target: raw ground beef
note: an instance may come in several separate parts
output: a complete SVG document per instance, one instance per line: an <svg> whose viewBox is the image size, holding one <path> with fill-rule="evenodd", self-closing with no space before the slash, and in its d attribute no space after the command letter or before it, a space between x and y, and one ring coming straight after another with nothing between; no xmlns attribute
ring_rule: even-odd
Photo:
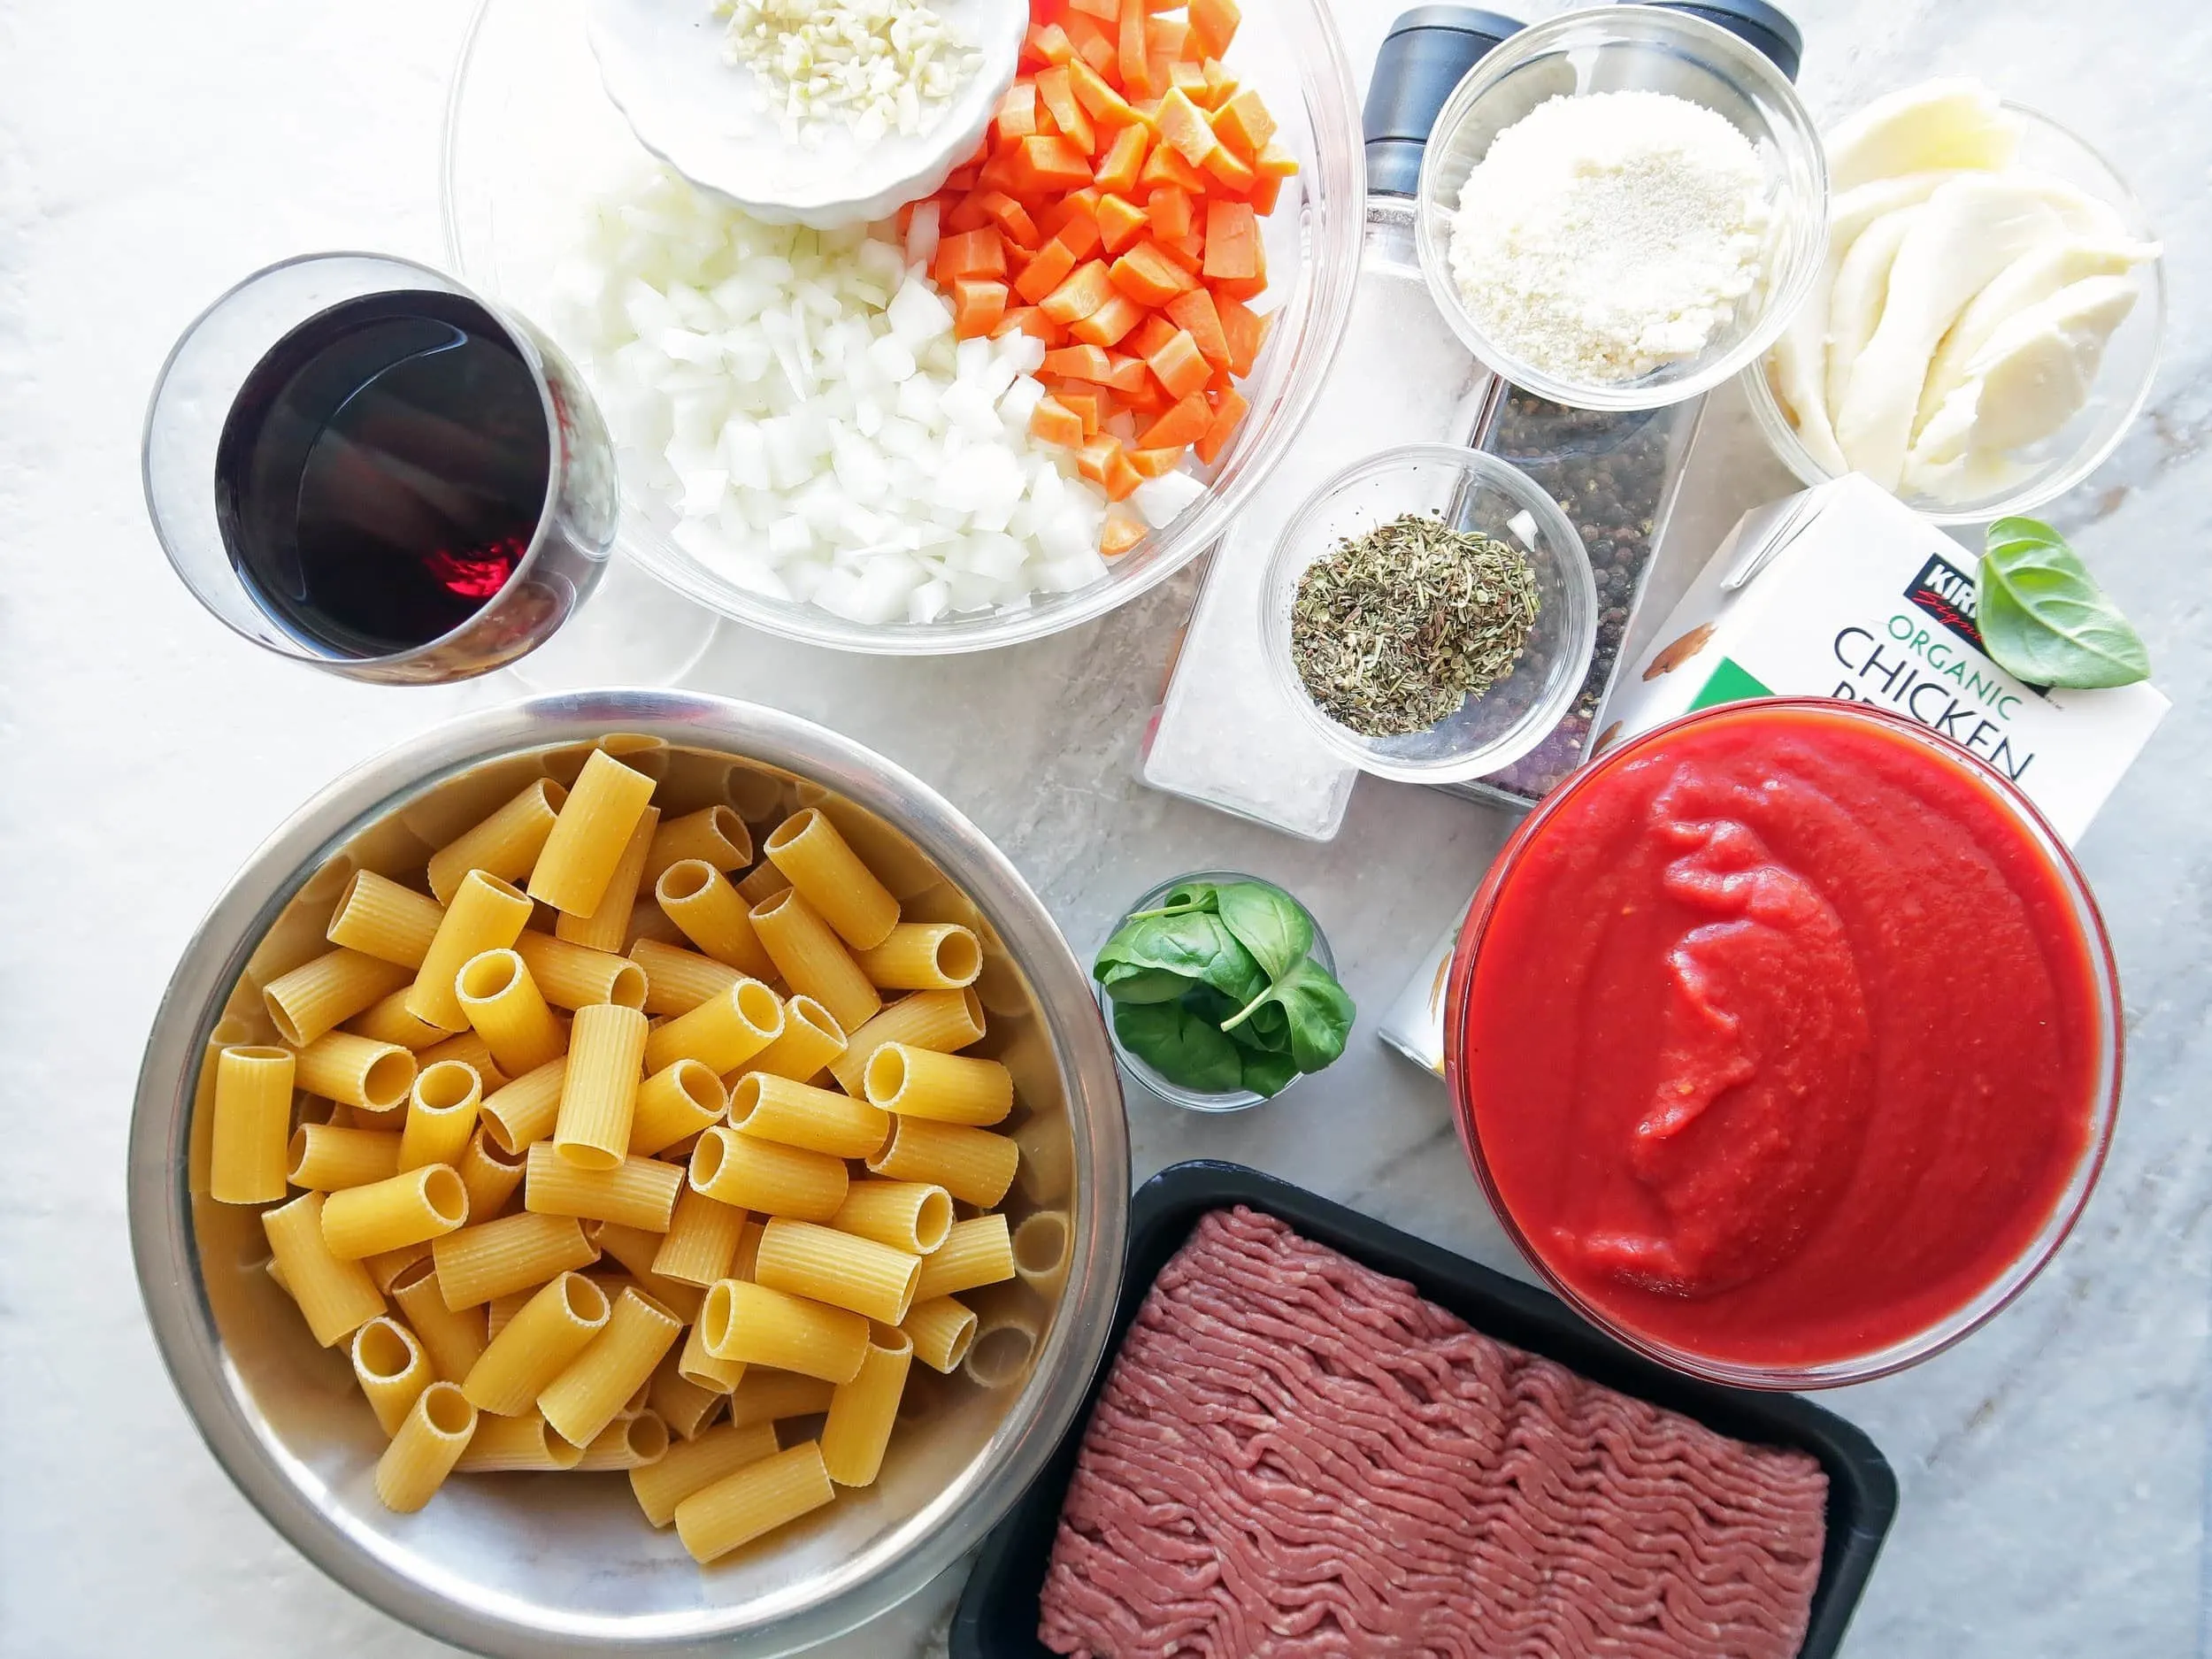
<svg viewBox="0 0 2212 1659"><path fill-rule="evenodd" d="M1479 1334L1394 1280L1298 1236L1281 1222L1242 1208L1208 1215L1157 1281L1130 1331L1087 1430L1046 1578L1039 1637L1056 1653L1092 1659L1429 1655L1532 1659L1783 1659L1798 1652L1820 1569L1827 1479L1806 1455L1743 1444Z"/></svg>

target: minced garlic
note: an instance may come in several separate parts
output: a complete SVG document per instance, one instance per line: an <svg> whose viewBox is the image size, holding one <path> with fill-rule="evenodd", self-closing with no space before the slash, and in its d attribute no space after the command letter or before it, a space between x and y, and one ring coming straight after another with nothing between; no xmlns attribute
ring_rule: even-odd
<svg viewBox="0 0 2212 1659"><path fill-rule="evenodd" d="M797 141L809 122L833 118L845 123L860 144L874 143L892 133L915 136L980 65L981 55L959 41L941 16L922 0L718 0L715 15L729 18L726 50L731 60L754 70L787 136Z"/></svg>

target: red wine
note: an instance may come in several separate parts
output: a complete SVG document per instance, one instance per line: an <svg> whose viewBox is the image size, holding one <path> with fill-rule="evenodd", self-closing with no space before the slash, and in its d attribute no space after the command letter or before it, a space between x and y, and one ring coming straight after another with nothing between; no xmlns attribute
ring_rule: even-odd
<svg viewBox="0 0 2212 1659"><path fill-rule="evenodd" d="M480 303L457 295L398 290L348 300L311 317L277 342L244 381L227 416L217 449L215 503L230 560L265 611L316 650L341 657L380 657L417 649L460 626L503 588L526 554L548 504L551 442L538 383L507 332Z"/></svg>

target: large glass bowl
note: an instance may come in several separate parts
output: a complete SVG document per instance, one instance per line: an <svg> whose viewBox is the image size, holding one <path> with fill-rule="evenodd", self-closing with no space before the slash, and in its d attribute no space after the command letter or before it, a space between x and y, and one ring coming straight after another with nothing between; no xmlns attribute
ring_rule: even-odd
<svg viewBox="0 0 2212 1659"><path fill-rule="evenodd" d="M2121 1086L2124 1039L2116 964L2093 895L2062 840L2023 794L2001 775L1912 721L1882 710L1820 699L1767 699L1697 710L1631 740L1581 769L1524 820L1493 864L1462 926L1450 967L1444 1032L1446 1072L1460 1142L1495 1215L1526 1261L1563 1300L1614 1338L1659 1363L1719 1385L1768 1390L1804 1390L1869 1381L1913 1366L1966 1338L2008 1305L2046 1266L2078 1220L2101 1170L2114 1131ZM1997 815L2010 820L2038 851L2067 897L2065 925L2078 936L2092 982L2094 1071L2086 1105L2087 1130L2067 1182L2032 1239L1993 1279L1930 1325L1887 1347L1802 1364L1751 1363L1713 1357L1637 1328L1583 1294L1548 1256L1548 1235L1532 1232L1515 1218L1486 1154L1464 1045L1477 963L1500 897L1519 871L1552 852L1546 833L1596 785L1624 770L1667 766L1671 740L1686 730L1744 718L1762 710L1810 711L1824 718L1879 724L1922 749L1931 761L1978 785Z"/></svg>
<svg viewBox="0 0 2212 1659"><path fill-rule="evenodd" d="M2136 268L2141 293L2133 309L2109 342L2088 401L2061 429L2036 444L2011 453L2028 471L2008 488L1958 502L1901 494L1904 503L1936 525L1975 524L2036 510L2076 486L2108 458L2148 400L2162 356L2166 306L2163 259ZM2017 165L2055 176L2117 212L2131 240L2156 241L2147 213L2113 167L2090 145L2049 116L2005 100L2001 105L2020 130ZM1804 483L1816 486L1834 476L1808 449L1781 407L1763 358L1746 368L1740 377L1755 423L1778 457Z"/></svg>
<svg viewBox="0 0 2212 1659"><path fill-rule="evenodd" d="M787 1654L848 1630L901 1602L976 1545L1038 1474L1073 1421L1104 1347L1121 1272L1130 1172L1119 1081L1085 973L1040 902L989 840L933 791L877 754L809 722L756 706L679 693L626 690L554 696L473 713L421 735L341 777L279 829L220 895L185 951L152 1023L131 1127L127 1182L131 1243L154 1337L188 1414L226 1471L273 1526L324 1571L395 1617L467 1651L506 1659ZM343 1349L320 1349L268 1275L257 1211L208 1196L211 1114L196 1082L209 1042L271 1041L257 986L320 949L333 902L357 869L406 876L426 854L535 778L573 779L590 747L604 744L659 780L670 802L728 805L760 834L800 803L827 810L913 908L968 919L983 941L981 1047L1013 1071L1018 1101L1006 1125L1023 1154L1007 1209L1067 1242L1053 1269L993 1291L983 1310L1022 1363L983 1379L949 1378L910 1402L927 1424L895 1436L878 1482L703 1571L671 1532L651 1530L619 1475L516 1474L457 1479L419 1515L385 1509L370 1485L385 1440L360 1399Z"/></svg>
<svg viewBox="0 0 2212 1659"><path fill-rule="evenodd" d="M987 649L1041 637L1094 618L1159 584L1214 542L1277 464L1310 411L1348 316L1365 211L1360 112L1350 70L1325 0L1248 0L1227 63L1242 83L1261 91L1301 169L1263 227L1276 319L1253 376L1241 386L1253 411L1215 468L1205 497L1113 562L1108 577L1073 593L1033 595L1022 608L950 616L933 624L859 625L816 607L756 594L705 566L673 542L670 511L626 483L621 544L646 570L696 602L767 632L845 649L888 654L929 654ZM529 317L552 319L555 265L578 236L590 194L626 163L648 157L602 87L584 31L584 0L480 0L453 81L443 139L442 198L449 258L467 280Z"/></svg>
<svg viewBox="0 0 2212 1659"><path fill-rule="evenodd" d="M1786 77L1766 56L1737 36L1698 17L1648 5L1614 5L1571 12L1513 35L1469 71L1440 112L1424 157L1418 188L1417 235L1422 270L1436 303L1469 350L1506 380L1548 400L1578 408L1624 411L1684 402L1735 375L1770 346L1816 280L1825 250L1828 186L1824 157L1813 122ZM1763 280L1701 351L1627 383L1574 380L1550 373L1522 359L1493 334L1470 308L1452 277L1452 221L1467 179L1499 134L1553 97L1640 89L1671 95L1713 110L1734 125L1758 152L1771 218Z"/></svg>

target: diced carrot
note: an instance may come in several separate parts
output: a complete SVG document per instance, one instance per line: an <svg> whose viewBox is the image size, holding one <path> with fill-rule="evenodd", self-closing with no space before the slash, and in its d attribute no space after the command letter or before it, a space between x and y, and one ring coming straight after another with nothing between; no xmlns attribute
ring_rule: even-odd
<svg viewBox="0 0 2212 1659"><path fill-rule="evenodd" d="M1150 68L1146 57L1146 24L1148 16L1144 0L1122 0L1118 40L1118 81L1126 96L1150 96L1157 90L1151 78Z"/></svg>
<svg viewBox="0 0 2212 1659"><path fill-rule="evenodd" d="M1067 246L1079 262L1095 255L1102 246L1102 237L1094 214L1087 205L1070 213L1054 238Z"/></svg>
<svg viewBox="0 0 2212 1659"><path fill-rule="evenodd" d="M964 166L955 170L948 178L945 185L942 188L945 195L949 196L963 194L973 188L979 179L979 168L973 166Z"/></svg>
<svg viewBox="0 0 2212 1659"><path fill-rule="evenodd" d="M1069 65L1071 81L1077 96L1086 110L1099 123L1116 126L1140 125L1149 128L1150 124L1100 73L1079 58Z"/></svg>
<svg viewBox="0 0 2212 1659"><path fill-rule="evenodd" d="M1106 264L1101 260L1093 260L1079 268L1038 303L1046 315L1057 322L1071 324L1094 312L1117 294Z"/></svg>
<svg viewBox="0 0 2212 1659"><path fill-rule="evenodd" d="M1280 177L1261 173L1247 198L1257 216L1265 217L1274 212L1284 180Z"/></svg>
<svg viewBox="0 0 2212 1659"><path fill-rule="evenodd" d="M1002 144L1034 134L1037 130L1037 99L1034 83L1018 79L1002 96L994 123L998 142Z"/></svg>
<svg viewBox="0 0 2212 1659"><path fill-rule="evenodd" d="M1009 291L1006 283L985 279L964 278L953 282L956 335L962 340L989 335L1006 312Z"/></svg>
<svg viewBox="0 0 2212 1659"><path fill-rule="evenodd" d="M1031 27L1025 39L1024 55L1035 61L1048 64L1065 63L1076 56L1075 49L1066 32L1056 23Z"/></svg>
<svg viewBox="0 0 2212 1659"><path fill-rule="evenodd" d="M1001 153L1012 156L1008 173L1010 193L1024 196L1044 195L1056 191L1079 189L1092 181L1087 153L1079 150L1065 137L1033 136L1020 141L1012 151Z"/></svg>
<svg viewBox="0 0 2212 1659"><path fill-rule="evenodd" d="M1180 448L1150 449L1138 449L1128 451L1131 464L1141 477L1148 479L1161 477L1177 470L1185 457L1185 450Z"/></svg>
<svg viewBox="0 0 2212 1659"><path fill-rule="evenodd" d="M1164 57L1171 61L1184 58L1190 34L1187 24L1179 19L1155 17L1148 19L1145 25L1146 51L1148 59Z"/></svg>
<svg viewBox="0 0 2212 1659"><path fill-rule="evenodd" d="M1236 93L1239 84L1217 58L1208 57L1204 59L1203 67L1209 88L1209 96L1197 100L1210 109L1217 109Z"/></svg>
<svg viewBox="0 0 2212 1659"><path fill-rule="evenodd" d="M1179 332L1177 326L1164 316L1148 316L1125 342L1125 348L1141 357L1149 357Z"/></svg>
<svg viewBox="0 0 2212 1659"><path fill-rule="evenodd" d="M1202 271L1206 278L1245 278L1264 273L1257 220L1248 203L1209 201L1205 226L1205 249Z"/></svg>
<svg viewBox="0 0 2212 1659"><path fill-rule="evenodd" d="M1234 0L1191 0L1188 8L1189 24L1194 40L1208 58L1224 59L1240 20L1240 12Z"/></svg>
<svg viewBox="0 0 2212 1659"><path fill-rule="evenodd" d="M1076 55L1102 76L1113 77L1117 73L1118 51L1113 35L1089 18L1079 14L1071 16L1064 20L1064 27Z"/></svg>
<svg viewBox="0 0 2212 1659"><path fill-rule="evenodd" d="M1170 342L1147 357L1148 364L1171 397L1179 400L1203 389L1212 372L1191 335L1179 329Z"/></svg>
<svg viewBox="0 0 2212 1659"><path fill-rule="evenodd" d="M1112 371L1111 355L1098 346L1088 344L1073 344L1048 352L1042 365L1044 372L1102 384L1107 382Z"/></svg>
<svg viewBox="0 0 2212 1659"><path fill-rule="evenodd" d="M982 228L991 222L983 207L983 198L991 192L977 188L949 201L943 210L941 219L941 231L947 234L963 234Z"/></svg>
<svg viewBox="0 0 2212 1659"><path fill-rule="evenodd" d="M1041 72L1034 81L1038 95L1060 132L1086 156L1090 155L1095 147L1095 134L1089 116L1073 91L1071 70L1061 65Z"/></svg>
<svg viewBox="0 0 2212 1659"><path fill-rule="evenodd" d="M1222 277L1211 279L1210 284L1217 300L1228 299L1248 301L1258 297L1266 291L1268 284L1263 267L1259 273L1250 277L1240 278Z"/></svg>
<svg viewBox="0 0 2212 1659"><path fill-rule="evenodd" d="M1112 558L1126 553L1142 541L1148 531L1142 520L1122 514L1112 514L1108 517L1101 530L1100 550L1102 557Z"/></svg>
<svg viewBox="0 0 2212 1659"><path fill-rule="evenodd" d="M1220 295L1217 289L1216 304L1228 348L1230 371L1239 378L1249 374L1264 342L1269 321L1248 310L1239 299Z"/></svg>
<svg viewBox="0 0 2212 1659"><path fill-rule="evenodd" d="M1034 250L1040 243L1041 236L1038 227L1026 209L1017 200L1001 192L988 192L982 196L979 206L989 220L995 224L1008 241L1025 250Z"/></svg>
<svg viewBox="0 0 2212 1659"><path fill-rule="evenodd" d="M1272 138L1278 127L1256 89L1241 91L1222 105L1213 116L1212 126L1217 137L1248 162L1255 160Z"/></svg>
<svg viewBox="0 0 2212 1659"><path fill-rule="evenodd" d="M1257 174L1251 164L1225 144L1218 144L1206 157L1203 166L1227 191L1238 196L1248 195L1257 182Z"/></svg>
<svg viewBox="0 0 2212 1659"><path fill-rule="evenodd" d="M1157 307L1167 303L1193 284L1193 279L1154 242L1148 239L1115 261L1110 272L1116 287L1137 303L1147 307Z"/></svg>
<svg viewBox="0 0 2212 1659"><path fill-rule="evenodd" d="M1102 190L1126 195L1133 194L1149 142L1148 130L1141 123L1135 122L1115 132L1104 156L1095 169L1096 182Z"/></svg>
<svg viewBox="0 0 2212 1659"><path fill-rule="evenodd" d="M1139 390L1120 394L1121 407L1133 416L1156 414L1168 408L1171 402L1148 369L1143 386Z"/></svg>
<svg viewBox="0 0 2212 1659"><path fill-rule="evenodd" d="M1167 186L1178 188L1195 196L1204 196L1209 187L1208 176L1189 164L1172 145L1164 140L1153 147L1140 174L1140 184L1146 186Z"/></svg>
<svg viewBox="0 0 2212 1659"><path fill-rule="evenodd" d="M1078 339L1104 347L1119 343L1142 319L1144 309L1119 292L1115 292L1091 311L1070 323L1070 331Z"/></svg>
<svg viewBox="0 0 2212 1659"><path fill-rule="evenodd" d="M988 227L941 237L932 273L941 288L964 277L1002 278L1006 271L1004 250L999 233Z"/></svg>
<svg viewBox="0 0 2212 1659"><path fill-rule="evenodd" d="M1094 219L1101 193L1095 188L1087 187L1082 189L1068 193L1041 207L1035 216L1042 234L1056 237L1070 224L1079 219ZM1087 254L1090 250L1079 248L1079 255Z"/></svg>
<svg viewBox="0 0 2212 1659"><path fill-rule="evenodd" d="M1210 153L1219 145L1205 113L1180 88L1171 88L1161 100L1159 117L1162 142L1194 166L1202 165Z"/></svg>
<svg viewBox="0 0 2212 1659"><path fill-rule="evenodd" d="M1136 447L1142 449L1175 448L1194 443L1206 435L1214 414L1202 394L1194 394L1177 402L1142 434Z"/></svg>
<svg viewBox="0 0 2212 1659"><path fill-rule="evenodd" d="M1296 158L1278 140L1270 140L1261 150L1256 158L1256 167L1262 175L1279 179L1296 175L1300 169Z"/></svg>
<svg viewBox="0 0 2212 1659"><path fill-rule="evenodd" d="M1033 306L1038 305L1073 272L1079 262L1077 255L1064 242L1056 239L1044 246L1019 275L1014 285L1016 291Z"/></svg>
<svg viewBox="0 0 2212 1659"><path fill-rule="evenodd" d="M1206 108L1208 93L1204 72L1201 65L1185 61L1178 61L1171 66L1168 83L1172 89L1182 91L1193 102Z"/></svg>
<svg viewBox="0 0 2212 1659"><path fill-rule="evenodd" d="M1096 219L1106 252L1118 254L1135 242L1148 228L1148 221L1144 211L1119 196L1109 194L1102 197Z"/></svg>
<svg viewBox="0 0 2212 1659"><path fill-rule="evenodd" d="M1190 232L1194 220L1193 199L1187 191L1173 186L1162 186L1152 190L1147 199L1148 213L1155 235L1164 240L1179 239Z"/></svg>
<svg viewBox="0 0 2212 1659"><path fill-rule="evenodd" d="M1110 26L1118 22L1119 8L1118 0L1067 0L1068 9L1100 19Z"/></svg>
<svg viewBox="0 0 2212 1659"><path fill-rule="evenodd" d="M1172 299L1164 308L1170 319L1190 336L1207 362L1217 368L1227 365L1231 359L1230 346L1212 296L1204 288L1196 288Z"/></svg>
<svg viewBox="0 0 2212 1659"><path fill-rule="evenodd" d="M1010 306L999 322L992 330L993 338L997 338L1017 332L1027 334L1052 344L1059 328L1033 306Z"/></svg>
<svg viewBox="0 0 2212 1659"><path fill-rule="evenodd" d="M1072 449L1079 448L1086 434L1080 417L1053 395L1048 394L1039 400L1029 424L1030 433L1042 442Z"/></svg>
<svg viewBox="0 0 2212 1659"><path fill-rule="evenodd" d="M1164 251L1187 272L1195 276L1200 271L1202 262L1204 242L1202 232L1194 230L1182 238L1171 240L1163 239L1159 242Z"/></svg>
<svg viewBox="0 0 2212 1659"><path fill-rule="evenodd" d="M1232 389L1220 395L1214 407L1213 418L1205 434L1196 442L1196 452L1201 462L1210 465L1218 458L1233 435L1235 430L1248 411L1248 403L1238 393Z"/></svg>
<svg viewBox="0 0 2212 1659"><path fill-rule="evenodd" d="M1097 432L1105 416L1105 396L1095 388L1081 389L1063 388L1050 394L1067 410L1077 416L1085 438Z"/></svg>
<svg viewBox="0 0 2212 1659"><path fill-rule="evenodd" d="M1123 394L1141 391L1148 383L1148 367L1143 357L1118 352L1109 352L1110 366L1103 383L1111 390ZM1130 344L1130 337L1125 337L1124 345Z"/></svg>
<svg viewBox="0 0 2212 1659"><path fill-rule="evenodd" d="M1079 454L1078 467L1082 475L1104 488L1110 501L1125 500L1142 480L1128 460L1120 439L1101 433L1085 443Z"/></svg>

